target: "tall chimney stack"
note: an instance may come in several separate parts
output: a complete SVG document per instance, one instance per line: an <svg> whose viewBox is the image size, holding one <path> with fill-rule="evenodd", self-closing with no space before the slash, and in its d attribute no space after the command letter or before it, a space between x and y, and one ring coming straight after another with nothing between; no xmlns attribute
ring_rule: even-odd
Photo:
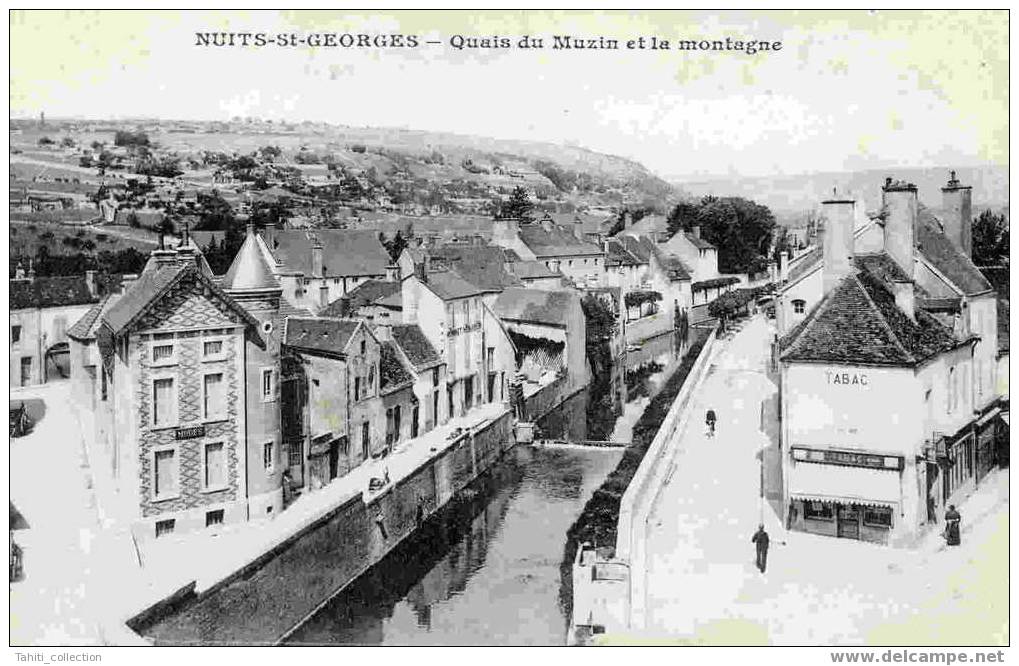
<svg viewBox="0 0 1019 666"><path fill-rule="evenodd" d="M884 250L900 267L908 275L912 275L914 264L915 230L918 209L917 190L915 185L902 181L897 181L887 178L882 193L882 205L884 217Z"/></svg>
<svg viewBox="0 0 1019 666"><path fill-rule="evenodd" d="M946 234L967 257L972 257L972 186L962 186L956 176L956 171L951 171L949 180L946 186L942 188L943 204L943 215L942 220Z"/></svg>
<svg viewBox="0 0 1019 666"><path fill-rule="evenodd" d="M854 245L855 200L842 198L838 199L833 198L822 202L824 221L822 244L822 275L823 291L826 295L842 279L851 273L853 265Z"/></svg>
<svg viewBox="0 0 1019 666"><path fill-rule="evenodd" d="M313 238L311 250L312 254L312 277L324 277L323 266L324 266L323 247L317 236Z"/></svg>

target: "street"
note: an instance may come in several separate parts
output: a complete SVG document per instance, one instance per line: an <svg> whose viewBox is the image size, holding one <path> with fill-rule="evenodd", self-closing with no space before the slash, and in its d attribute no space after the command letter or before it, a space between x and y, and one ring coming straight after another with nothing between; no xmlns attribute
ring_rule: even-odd
<svg viewBox="0 0 1019 666"><path fill-rule="evenodd" d="M760 500L760 450L772 444L762 430L762 406L777 390L765 374L773 331L767 320L757 316L717 350L686 431L682 434L675 472L661 494L648 523L648 624L642 638L700 644L942 644L971 645L1007 642L1007 574L1008 470L993 471L960 509L967 522L961 547L947 550L938 534L931 534L917 550L894 549L862 542L786 532L771 505ZM754 565L753 533L762 521L771 537L767 571L762 575ZM716 437L705 435L703 414L711 407L719 417ZM780 480L766 477L765 484L771 497ZM766 475L774 476L777 466L768 463ZM764 424L769 433L777 431L772 424Z"/></svg>

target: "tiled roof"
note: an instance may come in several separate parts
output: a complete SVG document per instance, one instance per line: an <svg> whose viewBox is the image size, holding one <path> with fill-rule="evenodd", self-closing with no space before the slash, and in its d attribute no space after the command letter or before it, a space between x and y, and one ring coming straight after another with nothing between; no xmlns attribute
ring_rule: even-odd
<svg viewBox="0 0 1019 666"><path fill-rule="evenodd" d="M865 271L859 271L843 279L811 312L805 319L780 341L782 360L901 366L912 366L932 356L954 348L959 344L950 331L932 316L920 309L915 310L915 322L899 309L892 294L879 279Z"/></svg>
<svg viewBox="0 0 1019 666"><path fill-rule="evenodd" d="M572 233L555 226L548 230L544 229L540 224L524 224L519 226L519 235L522 242L538 257L557 256L601 255L602 251L598 246L578 240Z"/></svg>
<svg viewBox="0 0 1019 666"><path fill-rule="evenodd" d="M822 248L816 247L807 252L806 254L796 258L797 262L788 272L787 283L794 283L800 278L818 267L822 257Z"/></svg>
<svg viewBox="0 0 1019 666"><path fill-rule="evenodd" d="M229 268L221 282L221 286L228 291L281 289L280 284L273 274L260 242L259 238L256 234L249 232L234 258Z"/></svg>
<svg viewBox="0 0 1019 666"><path fill-rule="evenodd" d="M657 245L653 245L653 252L658 262L667 273L670 280L681 281L691 281L691 271L682 261L679 257L665 252Z"/></svg>
<svg viewBox="0 0 1019 666"><path fill-rule="evenodd" d="M644 215L639 221L633 223L625 229L625 233L642 234L662 234L667 233L667 220L664 216L656 214Z"/></svg>
<svg viewBox="0 0 1019 666"><path fill-rule="evenodd" d="M380 390L385 392L413 382L413 378L401 361L393 343L385 341L380 344Z"/></svg>
<svg viewBox="0 0 1019 666"><path fill-rule="evenodd" d="M509 272L521 279L533 279L562 277L561 273L557 271L553 271L543 262L535 261L513 261L507 265Z"/></svg>
<svg viewBox="0 0 1019 666"><path fill-rule="evenodd" d="M323 271L328 276L384 276L391 259L379 240L376 232L368 230L330 229L302 230L288 229L274 231L269 248L285 269L310 275L312 271L312 254L313 238L317 237L323 248Z"/></svg>
<svg viewBox="0 0 1019 666"><path fill-rule="evenodd" d="M569 323L570 307L574 302L579 303L579 297L576 293L568 291L555 291L521 288L512 288L506 290L497 297L492 306L494 313L501 319L552 325L564 327Z"/></svg>
<svg viewBox="0 0 1019 666"><path fill-rule="evenodd" d="M414 324L398 324L392 326L392 337L394 342L403 352L417 370L430 367L442 362L438 354L418 325Z"/></svg>
<svg viewBox="0 0 1019 666"><path fill-rule="evenodd" d="M337 354L343 354L347 344L359 325L359 321L350 319L289 317L286 321L286 331L284 343L289 346L310 351L319 351Z"/></svg>
<svg viewBox="0 0 1019 666"><path fill-rule="evenodd" d="M698 249L717 249L714 245L704 239L694 235L693 233L685 232L684 233L685 238Z"/></svg>
<svg viewBox="0 0 1019 666"><path fill-rule="evenodd" d="M353 312L362 307L376 302L380 299L395 294L401 294L401 282L370 279L364 282L348 293L345 298L349 298L349 312ZM342 310L342 297L330 303L319 315L327 317L341 317L345 315Z"/></svg>
<svg viewBox="0 0 1019 666"><path fill-rule="evenodd" d="M462 298L483 294L484 290L472 284L458 275L454 270L440 270L438 271L430 271L427 275L426 285L443 300Z"/></svg>
<svg viewBox="0 0 1019 666"><path fill-rule="evenodd" d="M40 308L81 305L99 302L100 296L119 289L120 275L97 275L95 280L96 294L91 293L83 275L75 276L52 276L21 280L9 280L9 310L31 308Z"/></svg>
<svg viewBox="0 0 1019 666"><path fill-rule="evenodd" d="M69 337L77 340L82 340L93 339L100 314L111 305L111 299L115 301L116 297L112 295L108 295L104 297L87 312L69 329L67 333Z"/></svg>
<svg viewBox="0 0 1019 666"><path fill-rule="evenodd" d="M227 305L247 324L258 330L258 321L226 293L192 262L165 265L146 270L133 282L129 284L125 291L103 315L102 320L113 335L118 335L133 323L174 286L186 277L192 275L204 285L214 296L219 298Z"/></svg>
<svg viewBox="0 0 1019 666"><path fill-rule="evenodd" d="M971 261L943 232L941 223L928 209L921 205L919 208L916 228L917 242L924 257L967 296L972 296L992 290L992 286Z"/></svg>
<svg viewBox="0 0 1019 666"><path fill-rule="evenodd" d="M467 246L446 246L428 249L429 257L454 269L458 275L472 284L486 291L497 292L507 287L520 285L519 279L506 271L505 266L507 260L504 249L498 246L471 245Z"/></svg>

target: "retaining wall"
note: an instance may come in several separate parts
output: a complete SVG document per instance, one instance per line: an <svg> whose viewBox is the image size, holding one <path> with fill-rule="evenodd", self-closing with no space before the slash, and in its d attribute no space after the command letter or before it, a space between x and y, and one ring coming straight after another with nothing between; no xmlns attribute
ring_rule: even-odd
<svg viewBox="0 0 1019 666"><path fill-rule="evenodd" d="M151 612L130 622L131 627L162 644L273 644L281 640L332 597L383 558L418 527L421 521L440 509L495 462L513 443L510 414L506 412L430 459L380 493L372 496L354 496L269 552L204 592L191 596L166 615Z"/></svg>

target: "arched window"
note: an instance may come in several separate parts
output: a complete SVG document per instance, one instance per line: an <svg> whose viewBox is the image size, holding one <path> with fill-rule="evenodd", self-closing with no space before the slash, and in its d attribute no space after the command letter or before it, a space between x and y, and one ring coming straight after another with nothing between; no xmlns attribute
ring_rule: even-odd
<svg viewBox="0 0 1019 666"><path fill-rule="evenodd" d="M799 314L803 314L805 311L805 301L801 299L796 299L792 301L794 313Z"/></svg>

